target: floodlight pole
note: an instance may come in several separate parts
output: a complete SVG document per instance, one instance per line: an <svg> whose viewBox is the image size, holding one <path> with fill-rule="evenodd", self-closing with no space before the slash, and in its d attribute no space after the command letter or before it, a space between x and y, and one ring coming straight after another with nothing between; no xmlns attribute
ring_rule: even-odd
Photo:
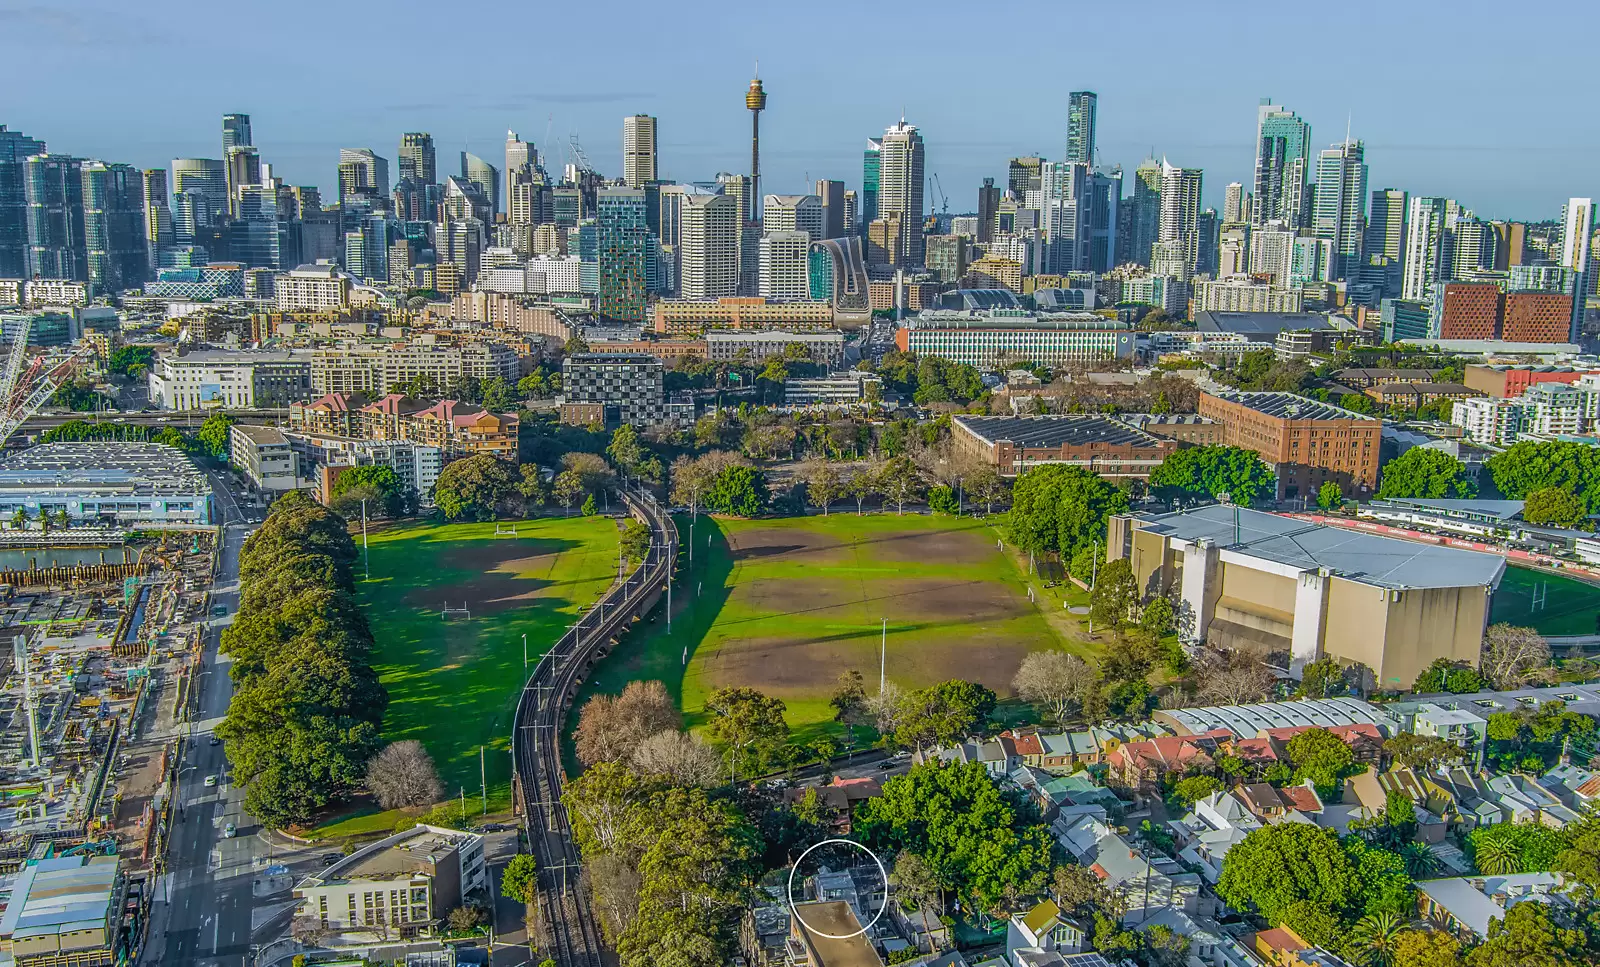
<svg viewBox="0 0 1600 967"><path fill-rule="evenodd" d="M365 572L366 579L370 581L370 558L367 531L366 499L362 498L361 502L362 520L363 552Z"/></svg>
<svg viewBox="0 0 1600 967"><path fill-rule="evenodd" d="M527 637L526 633L521 634L522 641L523 659L524 669L525 673L528 665L527 642Z"/></svg>
<svg viewBox="0 0 1600 967"><path fill-rule="evenodd" d="M880 651L880 696L884 692L886 685L886 653L887 631L887 617L882 618L882 633Z"/></svg>

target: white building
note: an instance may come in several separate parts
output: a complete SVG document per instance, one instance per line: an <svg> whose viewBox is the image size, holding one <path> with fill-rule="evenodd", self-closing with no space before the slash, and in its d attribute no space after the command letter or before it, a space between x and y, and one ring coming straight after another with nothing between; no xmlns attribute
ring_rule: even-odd
<svg viewBox="0 0 1600 967"><path fill-rule="evenodd" d="M687 195L683 196L680 212L679 287L683 299L713 299L738 295L740 262L739 201L730 195Z"/></svg>
<svg viewBox="0 0 1600 967"><path fill-rule="evenodd" d="M772 356L782 356L790 345L803 346L811 361L832 367L842 362L844 347L844 333L836 331L812 332L789 332L778 330L737 331L733 330L708 330L704 337L707 344L707 357L712 361L732 361L743 356L753 360L760 360Z"/></svg>
<svg viewBox="0 0 1600 967"><path fill-rule="evenodd" d="M229 456L231 464L243 471L258 492L281 493L298 488L300 484L298 457L284 433L275 427L259 425L235 424L230 429L230 445Z"/></svg>
<svg viewBox="0 0 1600 967"><path fill-rule="evenodd" d="M762 224L765 232L797 231L806 232L811 240L820 240L823 236L824 209L821 198L816 195L790 195L768 194L763 197Z"/></svg>
<svg viewBox="0 0 1600 967"><path fill-rule="evenodd" d="M1234 276L1219 280L1194 282L1194 311L1270 312L1277 313L1298 313L1303 311L1303 292L1297 288L1282 288L1253 281L1249 277Z"/></svg>
<svg viewBox="0 0 1600 967"><path fill-rule="evenodd" d="M349 307L351 279L340 271L337 265L330 262L319 262L311 265L303 265L280 276L276 282L275 294L277 309L285 311L341 311Z"/></svg>
<svg viewBox="0 0 1600 967"><path fill-rule="evenodd" d="M449 911L475 895L488 899L489 879L481 835L420 824L369 845L295 884L294 896L300 903L295 917L316 921L324 930L376 930L393 939L430 935L440 929Z"/></svg>
<svg viewBox="0 0 1600 967"><path fill-rule="evenodd" d="M0 458L0 514L8 521L21 509L36 521L44 511L53 514L65 511L75 523L101 526L162 524L199 527L211 524L211 481L179 450L162 444L128 442L46 443Z"/></svg>
<svg viewBox="0 0 1600 967"><path fill-rule="evenodd" d="M252 409L285 407L308 396L311 390L311 364L308 356L287 352L205 350L182 355L168 354L158 356L148 376L150 400L155 407L168 410L191 410L215 408Z"/></svg>
<svg viewBox="0 0 1600 967"><path fill-rule="evenodd" d="M765 232L760 241L759 295L769 299L785 301L810 299L809 282L809 266L810 234L802 230Z"/></svg>
<svg viewBox="0 0 1600 967"><path fill-rule="evenodd" d="M648 182L657 180L657 118L641 114L625 117L623 127L623 179L628 187L641 188Z"/></svg>
<svg viewBox="0 0 1600 967"><path fill-rule="evenodd" d="M1269 275L1273 282L1281 286L1287 286L1292 262L1296 234L1288 229L1280 222L1271 222L1251 233L1249 245L1249 273Z"/></svg>
<svg viewBox="0 0 1600 967"><path fill-rule="evenodd" d="M422 507L433 507L433 488L445 464L445 451L440 447L403 440L373 440L313 433L290 433L284 434L306 464L334 467L363 466L386 466L394 469L402 484L414 491Z"/></svg>

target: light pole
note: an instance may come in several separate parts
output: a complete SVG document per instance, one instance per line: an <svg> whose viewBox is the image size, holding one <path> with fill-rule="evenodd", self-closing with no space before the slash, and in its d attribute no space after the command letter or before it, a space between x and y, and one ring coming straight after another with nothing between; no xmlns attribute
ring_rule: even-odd
<svg viewBox="0 0 1600 967"><path fill-rule="evenodd" d="M362 520L363 551L365 574L366 579L370 581L370 558L367 531L367 522L366 499L362 498L361 502Z"/></svg>
<svg viewBox="0 0 1600 967"><path fill-rule="evenodd" d="M522 640L523 660L525 674L528 664L527 639L526 632L521 635Z"/></svg>
<svg viewBox="0 0 1600 967"><path fill-rule="evenodd" d="M884 692L886 684L886 653L887 631L887 617L882 618L882 627L880 651L880 696Z"/></svg>

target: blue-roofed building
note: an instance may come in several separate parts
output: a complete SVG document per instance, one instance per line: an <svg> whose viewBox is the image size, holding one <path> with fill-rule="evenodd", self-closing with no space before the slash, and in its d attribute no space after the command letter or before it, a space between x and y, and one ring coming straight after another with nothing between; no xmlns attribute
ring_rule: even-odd
<svg viewBox="0 0 1600 967"><path fill-rule="evenodd" d="M9 521L22 509L31 520L38 521L42 512L55 515L64 510L73 523L115 527L159 525L194 527L211 525L211 483L183 452L163 444L128 442L47 443L0 458L0 517Z"/></svg>
<svg viewBox="0 0 1600 967"><path fill-rule="evenodd" d="M0 924L0 962L19 966L69 965L91 967L121 963L126 956L119 920L121 883L117 858L76 856L48 859L22 868L16 875Z"/></svg>

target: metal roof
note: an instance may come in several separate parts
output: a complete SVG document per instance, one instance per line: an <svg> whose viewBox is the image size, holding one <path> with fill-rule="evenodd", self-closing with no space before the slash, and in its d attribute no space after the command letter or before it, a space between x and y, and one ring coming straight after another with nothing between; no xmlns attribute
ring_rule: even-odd
<svg viewBox="0 0 1600 967"><path fill-rule="evenodd" d="M1254 392L1236 392L1211 393L1219 399L1238 404L1267 415L1282 419L1302 421L1311 420L1354 420L1377 422L1377 417L1360 414L1336 405L1322 402L1293 393L1264 391Z"/></svg>
<svg viewBox="0 0 1600 967"><path fill-rule="evenodd" d="M1209 505L1175 513L1135 515L1141 529L1188 542L1205 540L1239 554L1305 570L1324 569L1347 580L1389 589L1469 587L1497 587L1506 565L1504 556L1420 543L1316 524L1258 511L1222 505Z"/></svg>
<svg viewBox="0 0 1600 967"><path fill-rule="evenodd" d="M1257 738L1268 729L1372 724L1393 732L1398 729L1399 721L1379 707L1355 698L1338 698L1163 710L1154 714L1157 720L1166 719L1190 734L1201 734L1216 729L1225 729L1242 738Z"/></svg>
<svg viewBox="0 0 1600 967"><path fill-rule="evenodd" d="M0 937L12 938L47 935L105 927L118 874L118 860L114 857L65 857L42 861L21 871L0 921Z"/></svg>
<svg viewBox="0 0 1600 967"><path fill-rule="evenodd" d="M1026 447L1054 447L1095 443L1140 446L1155 448L1163 446L1165 442L1130 425L1108 417L1093 415L1078 415L1023 417L990 417L959 415L953 419L964 428L988 443L1003 441Z"/></svg>

